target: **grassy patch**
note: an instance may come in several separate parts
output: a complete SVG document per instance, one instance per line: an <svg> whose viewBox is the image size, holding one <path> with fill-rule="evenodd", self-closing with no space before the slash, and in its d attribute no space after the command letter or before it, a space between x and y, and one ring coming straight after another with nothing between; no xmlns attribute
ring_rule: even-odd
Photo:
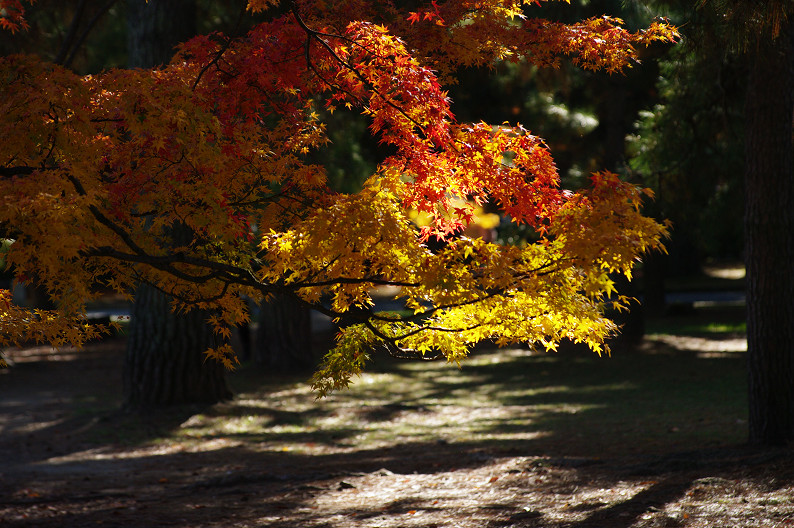
<svg viewBox="0 0 794 528"><path fill-rule="evenodd" d="M194 445L221 440L269 451L291 451L314 454L380 449L407 444L476 444L484 448L561 456L600 456L616 452L636 452L695 448L723 443L741 442L745 435L744 370L740 356L707 359L658 346L654 350L617 352L609 359L583 352L540 353L516 349L478 352L460 368L440 362L402 362L385 358L355 382L351 389L317 401L303 378L276 380L252 366L230 376L239 396L232 402L217 405L198 413L181 416L170 431L158 430L158 440Z"/></svg>
<svg viewBox="0 0 794 528"><path fill-rule="evenodd" d="M717 307L688 308L685 313L675 314L649 319L646 323L646 334L685 335L703 335L719 338L721 334L746 334L746 310L744 306L716 306Z"/></svg>
<svg viewBox="0 0 794 528"><path fill-rule="evenodd" d="M616 345L612 357L600 357L572 346L553 354L520 349L478 350L460 368L443 362L410 362L381 357L349 389L318 401L308 387L307 376L278 376L248 363L228 377L237 398L224 404L176 407L137 414L109 413L110 397L99 398L85 390L108 372L72 358L59 361L61 367L39 395L20 379L18 396L6 398L9 413L3 435L7 450L19 449L38 472L34 482L27 465L17 476L19 499L4 510L51 518L53 504L67 512L78 503L85 526L104 523L111 509L122 525L229 526L414 526L644 526L771 526L794 515L790 498L794 465L787 451L767 453L740 448L746 438L746 395L743 353L733 350L737 336L715 333L693 337L668 333L633 348ZM68 408L54 405L48 391L56 384L80 376L80 383L69 390ZM145 508L117 506L118 497L141 497ZM47 509L36 513L32 501L45 492ZM75 525L65 512L52 526ZM86 346L99 359L97 343ZM106 497L108 486L119 493ZM35 419L25 422L35 406Z"/></svg>
<svg viewBox="0 0 794 528"><path fill-rule="evenodd" d="M746 333L746 321L726 322L712 322L704 321L688 323L681 323L673 321L657 320L649 324L647 328L649 334L686 335L721 334L742 334Z"/></svg>
<svg viewBox="0 0 794 528"><path fill-rule="evenodd" d="M309 456L386 449L400 445L455 445L546 456L607 456L611 454L683 450L743 442L746 436L746 391L743 353L728 347L742 329L736 313L700 312L689 317L665 318L649 322L648 331L681 339L688 334L698 338L679 341L656 337L635 348L616 347L612 357L599 357L589 351L563 347L558 354L517 349L477 351L459 367L443 362L402 361L379 356L351 388L318 401L307 385L308 375L277 376L249 363L228 376L236 399L221 404L164 409L138 415L108 413L108 402L85 397L74 401L76 418L87 419L93 411L104 417L88 429L82 439L94 445L145 446L170 445L180 449L202 450L221 443L267 452L291 451ZM694 349L705 345L705 353Z"/></svg>

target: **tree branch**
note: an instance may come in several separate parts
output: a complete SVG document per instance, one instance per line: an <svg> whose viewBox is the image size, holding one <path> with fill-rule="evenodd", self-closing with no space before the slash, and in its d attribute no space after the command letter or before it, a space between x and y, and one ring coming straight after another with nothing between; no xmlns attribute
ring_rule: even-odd
<svg viewBox="0 0 794 528"><path fill-rule="evenodd" d="M88 0L81 0L72 19L68 32L63 42L59 51L54 60L54 64L64 65L64 61L75 37L85 8Z"/></svg>
<svg viewBox="0 0 794 528"><path fill-rule="evenodd" d="M340 35L332 35L319 32L310 28L301 17L296 4L292 2L292 12L300 26L307 34L308 38L313 38L334 57L337 62L345 68L349 70L373 93L379 97L388 105L398 112L416 127L423 138L429 139L429 136L425 133L424 128L421 124L405 112L401 106L393 102L383 94L374 86L355 68L341 58L326 41L321 38L321 36L336 38L357 44L352 40ZM316 70L316 69L310 61L308 45L307 47L306 54L309 67L316 73L321 80L330 86L351 95L348 91L344 90L323 78Z"/></svg>
<svg viewBox="0 0 794 528"><path fill-rule="evenodd" d="M29 175L38 169L34 167L28 166L16 166L12 167L0 167L0 177L5 178L11 178L16 176Z"/></svg>
<svg viewBox="0 0 794 528"><path fill-rule="evenodd" d="M73 44L70 44L76 32L79 25L79 20L86 2L87 1L83 0L80 5L70 28L70 32L65 41L55 61L56 64L60 64L65 67L69 68L87 37L94 27L102 17L118 0L110 0L104 4L89 22L87 26ZM71 48L71 52L66 56L67 51Z"/></svg>

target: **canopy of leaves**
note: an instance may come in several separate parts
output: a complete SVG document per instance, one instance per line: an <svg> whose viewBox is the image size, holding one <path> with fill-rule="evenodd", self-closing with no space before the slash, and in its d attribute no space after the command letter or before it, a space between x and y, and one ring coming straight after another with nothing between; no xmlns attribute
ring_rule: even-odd
<svg viewBox="0 0 794 528"><path fill-rule="evenodd" d="M539 8L532 2L433 2L423 10L403 13L392 2L291 2L241 38L214 33L186 42L167 67L149 70L113 70L83 77L29 55L0 58L0 116L0 223L4 236L14 240L6 255L18 278L41 283L60 304L57 313L20 315L9 303L0 303L4 336L30 324L45 340L78 342L89 334L60 328L63 321L78 322L97 282L127 296L142 281L173 295L176 310L213 309L218 338L228 337L229 327L249 318L243 296L255 299L286 292L328 315L353 318L313 380L320 394L345 385L362 367L373 345L384 345L393 355L439 356L458 362L477 341L538 342L551 349L563 338L584 342L597 352L616 327L602 312L613 289L612 272L628 274L641 252L659 246L666 229L639 212L643 191L606 172L593 174L590 188L576 192L561 189L555 164L544 142L519 124L457 123L441 83L458 67L521 59L552 67L565 55L584 67L618 71L631 65L635 45L676 37L675 29L658 22L638 34L621 29L619 20L602 17L567 26L531 16ZM311 154L329 141L320 111L355 111L369 118L369 128L388 153L358 193L333 192L328 186L324 167L311 163ZM477 206L486 203L537 233L536 242L520 246L501 246L459 235ZM373 312L370 291L374 285L396 285L411 315ZM230 347L222 345L206 354L231 365ZM415 210L431 221L421 229L410 221ZM252 11L270 10L276 2L249 2ZM430 237L446 240L441 249L427 247Z"/></svg>

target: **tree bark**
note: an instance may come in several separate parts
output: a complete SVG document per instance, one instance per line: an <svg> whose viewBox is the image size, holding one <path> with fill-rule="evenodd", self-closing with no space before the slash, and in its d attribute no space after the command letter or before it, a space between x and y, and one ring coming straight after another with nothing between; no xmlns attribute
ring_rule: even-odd
<svg viewBox="0 0 794 528"><path fill-rule="evenodd" d="M643 292L644 296L643 305L647 314L653 316L659 316L665 313L666 306L665 268L667 257L664 253L658 251L645 253L642 258L643 264Z"/></svg>
<svg viewBox="0 0 794 528"><path fill-rule="evenodd" d="M628 82L626 78L610 76L602 77L604 98L598 108L599 125L596 130L602 146L599 168L619 173L625 163L625 138L632 129L636 112L629 100ZM610 312L610 317L620 328L620 334L611 340L611 344L635 344L641 341L645 333L645 313L643 305L636 303L631 303L624 312ZM615 276L617 293L634 298L637 294L636 282L627 281L623 275Z"/></svg>
<svg viewBox="0 0 794 528"><path fill-rule="evenodd" d="M214 334L206 322L207 313L199 310L178 314L172 313L169 296L149 286L140 286L136 292L124 369L124 390L126 406L132 408L191 403L213 403L230 398L231 394L225 383L224 368L220 363L204 360L203 351L214 344Z"/></svg>
<svg viewBox="0 0 794 528"><path fill-rule="evenodd" d="M751 59L751 68L746 102L745 245L747 273L747 303L749 438L751 443L763 445L783 445L794 440L794 274L791 269L794 258L794 148L792 132L794 116L794 30L789 20L776 39L758 43Z"/></svg>
<svg viewBox="0 0 794 528"><path fill-rule="evenodd" d="M271 370L280 372L301 371L312 369L316 364L312 349L312 332L310 314L309 310L295 298L285 295L276 295L268 302L262 302L257 334L254 360L258 363L268 366Z"/></svg>
<svg viewBox="0 0 794 528"><path fill-rule="evenodd" d="M232 397L225 383L224 368L218 363L205 360L204 351L215 345L214 335L206 322L207 313L199 311L178 314L171 311L169 297L148 285L142 284L137 289L131 320L124 371L124 406L129 408L188 403L212 403ZM128 0L128 26L129 66L134 67L150 67L167 63L173 54L175 45L192 37L196 34L195 0L134 0ZM175 228L174 237L188 236Z"/></svg>
<svg viewBox="0 0 794 528"><path fill-rule="evenodd" d="M168 63L175 52L175 46L195 36L197 31L196 16L196 0L135 0L127 0L127 28L128 66L147 68Z"/></svg>

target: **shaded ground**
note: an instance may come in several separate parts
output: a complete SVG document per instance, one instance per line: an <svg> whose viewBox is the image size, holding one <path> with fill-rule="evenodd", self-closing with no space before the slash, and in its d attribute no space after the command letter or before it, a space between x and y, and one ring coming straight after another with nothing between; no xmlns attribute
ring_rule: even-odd
<svg viewBox="0 0 794 528"><path fill-rule="evenodd" d="M523 350L480 351L459 370L443 363L379 363L350 390L315 403L302 378L276 379L248 365L229 377L238 395L234 401L205 408L176 408L140 416L118 414L123 340L117 339L94 344L81 351L57 353L46 347L6 352L15 367L0 374L0 527L162 526L372 527L773 527L794 526L794 457L790 450L753 450L742 445L746 435L742 336L718 331L697 335L655 336L635 350L617 350L611 359L570 350L551 355Z"/></svg>

